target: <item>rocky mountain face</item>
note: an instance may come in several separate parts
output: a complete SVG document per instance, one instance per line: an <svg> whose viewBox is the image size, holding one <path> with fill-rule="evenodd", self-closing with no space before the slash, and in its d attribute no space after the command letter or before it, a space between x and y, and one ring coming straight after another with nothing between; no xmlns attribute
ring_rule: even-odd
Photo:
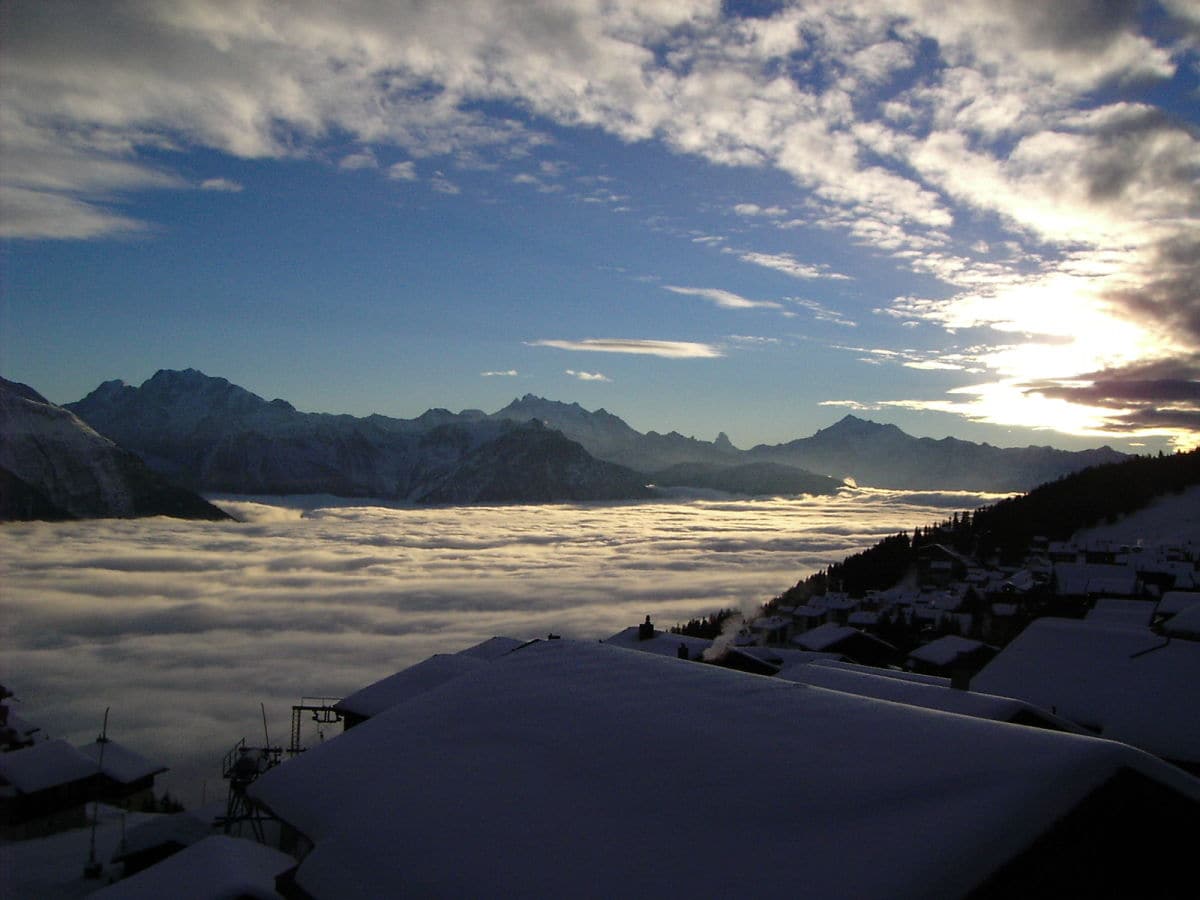
<svg viewBox="0 0 1200 900"><path fill-rule="evenodd" d="M218 520L230 517L190 491L176 487L148 468L138 457L97 433L71 412L53 404L27 386L0 378L0 519L60 519L165 515L174 517Z"/></svg>
<svg viewBox="0 0 1200 900"><path fill-rule="evenodd" d="M238 493L326 493L354 497L376 497L422 503L515 502L628 499L648 496L642 477L624 468L590 458L586 451L536 422L516 422L475 412L456 414L434 409L413 420L302 413L283 400L267 401L223 379L192 371L161 371L139 387L109 381L70 408L100 431L142 456L150 466L200 491Z"/></svg>
<svg viewBox="0 0 1200 900"><path fill-rule="evenodd" d="M1108 447L1074 452L1045 447L1003 448L946 437L940 440L912 437L896 427L849 416L809 437L776 446L758 445L746 453L752 459L802 467L838 478L852 477L859 484L899 489L952 489L1005 492L1026 490L1087 467L1124 460L1127 456Z"/></svg>

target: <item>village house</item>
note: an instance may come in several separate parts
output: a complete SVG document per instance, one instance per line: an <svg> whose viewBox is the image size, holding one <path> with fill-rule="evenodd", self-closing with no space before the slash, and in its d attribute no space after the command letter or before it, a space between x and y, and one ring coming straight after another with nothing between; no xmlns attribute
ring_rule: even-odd
<svg viewBox="0 0 1200 900"><path fill-rule="evenodd" d="M371 721L266 773L249 788L252 799L282 820L302 854L275 883L283 896L316 900L403 895L560 897L567 896L744 896L779 892L777 865L711 865L714 848L752 847L756 859L787 859L790 871L801 872L806 896L908 897L1114 896L1171 897L1192 874L1190 828L1200 811L1200 783L1145 753L1114 743L735 672L597 643L566 641L532 642L377 714ZM773 779L769 814L737 814L756 793L759 774L794 771L798 761L822 777ZM753 772L730 764L752 752Z"/></svg>
<svg viewBox="0 0 1200 900"><path fill-rule="evenodd" d="M64 739L37 742L32 746L0 754L0 836L9 839L22 839L49 834L68 828L82 827L86 822L85 804L93 798L101 777L95 761L86 756Z"/></svg>
<svg viewBox="0 0 1200 900"><path fill-rule="evenodd" d="M1071 720L1104 737L1134 745L1200 775L1200 641L1159 633L1144 625L1046 617L1034 621L973 678L970 685L976 690L1021 699Z"/></svg>

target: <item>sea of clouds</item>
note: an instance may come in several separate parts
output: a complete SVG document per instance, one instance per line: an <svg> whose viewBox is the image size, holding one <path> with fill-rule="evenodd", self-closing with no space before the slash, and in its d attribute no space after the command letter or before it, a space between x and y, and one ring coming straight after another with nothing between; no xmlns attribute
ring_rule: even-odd
<svg viewBox="0 0 1200 900"><path fill-rule="evenodd" d="M435 653L456 651L494 635L602 639L651 615L661 628L724 607L754 609L810 573L886 536L991 502L995 495L857 490L834 497L761 500L680 500L656 503L423 508L348 505L325 498L216 498L240 523L214 523L156 519L4 524L0 553L0 680L18 695L14 709L49 735L83 743L99 734L106 706L111 708L108 735L172 767L159 783L191 805L224 797L219 759L240 738L262 743L264 705L272 743L287 745L291 706L305 696L339 697ZM314 726L306 725L305 741L316 741Z"/></svg>

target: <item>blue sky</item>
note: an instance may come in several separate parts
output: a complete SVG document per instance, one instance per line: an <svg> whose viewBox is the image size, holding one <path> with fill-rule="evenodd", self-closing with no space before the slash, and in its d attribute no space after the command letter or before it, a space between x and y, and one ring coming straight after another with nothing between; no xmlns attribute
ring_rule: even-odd
<svg viewBox="0 0 1200 900"><path fill-rule="evenodd" d="M430 406L495 409L526 392L610 409L637 427L712 437L722 429L741 447L804 436L851 411L926 436L953 434L1003 445L1190 447L1200 435L1200 4L998 0L802 3L631 2L273 3L245 0L4 3L5 52L0 57L0 371L66 403L113 377L138 384L160 368L195 367L306 410L415 416Z"/></svg>

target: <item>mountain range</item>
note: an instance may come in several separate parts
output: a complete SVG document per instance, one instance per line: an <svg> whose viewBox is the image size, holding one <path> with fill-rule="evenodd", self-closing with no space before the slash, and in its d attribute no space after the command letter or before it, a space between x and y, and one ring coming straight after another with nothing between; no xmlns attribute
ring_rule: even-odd
<svg viewBox="0 0 1200 900"><path fill-rule="evenodd" d="M30 387L0 378L0 520L93 518L161 515L218 520L230 517L193 492L176 487L161 475L151 471L140 458L97 433L72 413L49 402Z"/></svg>
<svg viewBox="0 0 1200 900"><path fill-rule="evenodd" d="M630 499L652 496L649 486L700 488L755 495L835 492L848 477L859 484L893 488L1022 491L1082 468L1125 458L1109 447L1073 453L1048 447L1002 448L955 439L914 438L896 427L849 416L807 438L741 451L722 433L712 442L672 433L640 432L612 413L526 395L497 411L431 409L414 419L303 413L282 399L268 401L232 383L192 370L161 370L139 387L111 380L68 408L104 435L138 454L153 470L196 491L240 493L325 493L447 503Z"/></svg>

